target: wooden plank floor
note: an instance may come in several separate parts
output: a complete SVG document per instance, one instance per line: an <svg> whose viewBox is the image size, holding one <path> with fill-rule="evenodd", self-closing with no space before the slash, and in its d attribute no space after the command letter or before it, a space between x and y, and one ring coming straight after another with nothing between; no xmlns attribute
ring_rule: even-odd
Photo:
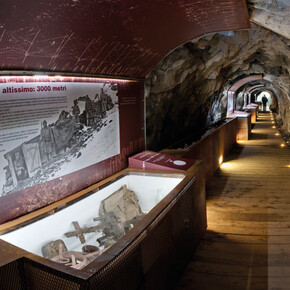
<svg viewBox="0 0 290 290"><path fill-rule="evenodd" d="M272 114L261 113L254 127L249 141L240 142L231 152L211 181L207 190L207 206L208 228L205 238L201 243L194 256L184 273L176 289L196 289L200 290L215 289L290 289L290 153L287 146L281 148L281 144L285 144L278 131L273 125Z"/></svg>

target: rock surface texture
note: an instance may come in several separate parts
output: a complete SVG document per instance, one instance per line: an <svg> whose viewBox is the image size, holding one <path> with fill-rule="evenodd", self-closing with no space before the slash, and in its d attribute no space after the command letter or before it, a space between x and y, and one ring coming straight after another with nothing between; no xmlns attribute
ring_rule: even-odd
<svg viewBox="0 0 290 290"><path fill-rule="evenodd" d="M255 22L275 32L280 34L285 37L290 38L290 0L248 0L247 3L249 10L250 19Z"/></svg>
<svg viewBox="0 0 290 290"><path fill-rule="evenodd" d="M290 133L290 120L289 63L290 59L289 52L290 40L259 25L253 24L251 30L219 33L207 35L187 43L173 51L164 58L148 76L146 80L145 90L147 114L147 149L158 150L168 147L189 135L197 134L201 129L226 117L227 103L227 89L238 79L253 74L263 74L264 79L256 83L265 85L262 90L266 90L272 95L274 107L277 113L277 119L281 125L281 130ZM245 86L237 94L237 108L243 106L242 93L249 87ZM256 5L263 1L249 1Z"/></svg>

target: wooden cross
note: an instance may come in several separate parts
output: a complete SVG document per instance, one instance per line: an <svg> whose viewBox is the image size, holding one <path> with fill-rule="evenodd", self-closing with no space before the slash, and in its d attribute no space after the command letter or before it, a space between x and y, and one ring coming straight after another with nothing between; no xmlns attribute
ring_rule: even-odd
<svg viewBox="0 0 290 290"><path fill-rule="evenodd" d="M85 234L102 230L103 228L107 226L107 224L104 224L91 227L87 228L81 228L78 222L77 221L73 221L75 222L72 222L75 229L75 231L65 233L65 236L68 237L73 237L75 236L79 238L81 243L84 244L86 241L84 234Z"/></svg>

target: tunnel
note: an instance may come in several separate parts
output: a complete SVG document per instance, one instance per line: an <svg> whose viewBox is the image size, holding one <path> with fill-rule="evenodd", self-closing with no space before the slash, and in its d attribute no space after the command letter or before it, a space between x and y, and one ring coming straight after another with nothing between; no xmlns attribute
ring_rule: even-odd
<svg viewBox="0 0 290 290"><path fill-rule="evenodd" d="M0 289L288 289L290 276L290 195L290 95L289 84L290 4L288 0L149 0L143 1L121 0L83 0L35 1L5 0L1 2L0 21L0 275ZM137 212L128 221L109 210L117 202L104 195L108 187L114 187L118 195L126 191L129 210ZM31 231L43 220L52 219L67 208L96 195L103 198L65 215L60 220L40 227L39 232ZM46 233L59 228L68 219L65 229L62 238L46 237ZM68 235L83 246L82 250L70 251L67 242ZM137 202L149 203L149 196L153 191L158 193L152 199L152 208L148 209ZM90 222L81 216L98 205ZM92 232L99 234L92 247L87 241ZM43 240L34 252L29 248L38 238ZM119 191L113 186L121 180L128 182ZM155 157L161 165L145 169ZM137 195L128 187L134 183ZM90 253L83 250L85 246L93 248ZM148 155L146 162L135 161ZM122 212L125 200L117 210ZM190 166L180 170L188 161ZM146 192L139 196L138 190Z"/></svg>
<svg viewBox="0 0 290 290"><path fill-rule="evenodd" d="M268 112L266 111L270 111L270 108L272 104L273 103L271 94L267 92L263 91L265 92L260 92L258 96L257 97L257 101L263 103L263 107L262 110Z"/></svg>
<svg viewBox="0 0 290 290"><path fill-rule="evenodd" d="M191 130L192 126L198 126L197 130L220 120L226 116L227 90L236 80L254 74L263 74L263 79L255 84L263 84L265 89L273 91L272 95L277 96L276 118L281 124L281 130L288 134L287 108L283 106L287 101L289 90L287 86L287 72L288 39L271 32L260 26L252 25L252 30L233 32L229 35L220 33L207 35L187 43L173 51L162 60L146 79L147 131L148 146L160 149L155 143L163 147L169 146L179 138L185 137ZM173 128L172 132L175 136L170 137L167 133L163 141L162 128L173 119L178 119L177 109L183 116L185 125L183 129L175 128L179 135L177 139ZM277 37L282 40L281 50L277 50L279 57L269 56L275 52L269 45L271 41L267 41L265 36L266 30L270 37ZM236 100L237 109L243 109L242 91L237 93ZM277 61L282 53L282 67L276 68ZM187 103L190 108L186 109L178 103L183 104ZM259 40L264 39L264 45L258 46ZM168 103L172 105L165 110ZM285 65L286 72L281 69ZM160 102L164 104L161 108ZM249 83L244 90L251 84Z"/></svg>

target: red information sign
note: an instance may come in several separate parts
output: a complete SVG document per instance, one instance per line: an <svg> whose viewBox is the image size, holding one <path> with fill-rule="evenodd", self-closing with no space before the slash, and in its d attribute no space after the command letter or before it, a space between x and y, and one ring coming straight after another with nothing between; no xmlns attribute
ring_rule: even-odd
<svg viewBox="0 0 290 290"><path fill-rule="evenodd" d="M193 160L170 155L151 151L144 151L129 158L129 168L142 169L155 170L178 171L185 171L193 165L195 161Z"/></svg>

